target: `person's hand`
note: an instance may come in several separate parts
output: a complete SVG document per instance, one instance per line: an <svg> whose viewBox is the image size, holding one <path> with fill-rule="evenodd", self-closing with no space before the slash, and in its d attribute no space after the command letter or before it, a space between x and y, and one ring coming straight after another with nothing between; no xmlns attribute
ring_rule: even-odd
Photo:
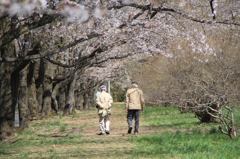
<svg viewBox="0 0 240 159"><path fill-rule="evenodd" d="M128 109L126 109L126 112L128 112Z"/></svg>

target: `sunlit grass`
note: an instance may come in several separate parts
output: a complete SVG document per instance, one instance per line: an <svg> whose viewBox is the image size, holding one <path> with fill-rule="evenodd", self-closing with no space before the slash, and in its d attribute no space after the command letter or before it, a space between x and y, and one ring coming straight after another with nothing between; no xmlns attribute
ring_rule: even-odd
<svg viewBox="0 0 240 159"><path fill-rule="evenodd" d="M31 124L28 129L23 131L17 130L17 134L14 138L12 143L0 143L0 159L17 159L40 158L48 159L85 158L91 158L95 159L104 158L108 158L113 159L117 158L132 159L171 159L169 158L179 159L238 159L240 155L239 137L232 139L218 131L218 125L210 124L202 124L190 113L183 114L179 113L178 109L173 107L146 107L145 112L141 114L141 121L140 129L141 131L138 136L126 134L125 128L127 127L126 122L126 113L124 110L124 105L118 105L115 109L112 118L112 127L115 123L115 130L123 130L125 133L114 135L100 137L95 134L94 130L98 131L98 119L95 109L84 112L79 112L75 115L65 116L57 116L48 120L36 121ZM240 110L234 110L236 117L239 117ZM82 131L89 132L94 131L88 137ZM235 119L236 123L240 121ZM144 129L147 132L143 133ZM92 121L96 122L95 125Z"/></svg>
<svg viewBox="0 0 240 159"><path fill-rule="evenodd" d="M229 158L233 159L237 159L240 155L239 149L240 147L239 142L239 138L232 140L227 136L224 136L220 134L213 134L197 132L191 133L171 133L157 134L138 137L131 140L135 142L140 146L134 150L134 154L142 155L144 157L157 157L157 153L163 158L192 158L211 159L222 158L229 159Z"/></svg>
<svg viewBox="0 0 240 159"><path fill-rule="evenodd" d="M187 113L181 114L177 108L173 107L147 107L145 112L143 114L144 118L147 119L149 126L156 127L160 127L164 129L172 129L177 130L188 129L192 129L194 125L195 130L197 128L203 129L206 128L206 129L210 129L213 124L208 124L200 123L198 119L195 117L193 113Z"/></svg>
<svg viewBox="0 0 240 159"><path fill-rule="evenodd" d="M176 130L163 133L162 132L141 136L131 138L131 141L136 143L139 146L132 152L136 155L141 156L144 158L165 158L194 159L198 158L205 159L238 159L240 155L239 147L240 148L239 141L240 143L240 138L230 139L228 135L221 134L217 128L219 126L212 124L200 124L197 118L195 118L192 113L180 114L176 108L154 107L148 107L143 115L145 120L150 126L155 127L157 126L165 130Z"/></svg>

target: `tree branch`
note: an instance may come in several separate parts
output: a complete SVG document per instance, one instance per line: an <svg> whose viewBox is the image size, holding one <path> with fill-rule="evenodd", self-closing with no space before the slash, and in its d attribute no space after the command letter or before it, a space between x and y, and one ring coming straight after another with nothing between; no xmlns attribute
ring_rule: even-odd
<svg viewBox="0 0 240 159"><path fill-rule="evenodd" d="M31 55L23 57L19 57L15 58L6 57L0 58L0 62L13 62L29 60L38 59L38 58L47 57L58 53L63 51L67 50L67 49L77 45L78 44L88 40L94 38L102 36L102 34L92 33L91 33L85 38L81 38L72 42L73 43L70 43L62 47L57 51L49 53L49 51L45 51L43 54Z"/></svg>
<svg viewBox="0 0 240 159"><path fill-rule="evenodd" d="M176 10L172 8L156 7L151 8L151 6L149 5L140 5L132 3L130 4L123 4L120 6L113 6L108 8L108 10L115 9L120 9L124 7L128 7L127 6L135 8L140 9L143 11L148 11L146 10L152 9L152 11L157 12L171 12L179 15L186 19L199 23L212 24L216 24L233 25L240 26L240 23L224 21L215 21L214 19L214 21L203 19L198 19L187 14L180 11Z"/></svg>
<svg viewBox="0 0 240 159"><path fill-rule="evenodd" d="M30 30L35 29L39 27L43 26L54 21L57 18L61 16L58 14L54 14L48 15L50 14L44 14L42 18L41 19L30 24L28 23L24 23L26 24L21 25L17 28L16 29L12 29L5 33L3 35L0 39L0 49L6 45L8 44L15 39L20 38L18 37L25 33L29 31ZM34 15L29 18L35 16L37 15Z"/></svg>

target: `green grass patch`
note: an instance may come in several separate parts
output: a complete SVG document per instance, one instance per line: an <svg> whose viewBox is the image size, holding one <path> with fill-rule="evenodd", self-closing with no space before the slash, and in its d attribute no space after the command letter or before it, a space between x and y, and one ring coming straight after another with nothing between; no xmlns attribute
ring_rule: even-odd
<svg viewBox="0 0 240 159"><path fill-rule="evenodd" d="M171 129L178 130L195 128L195 129L199 127L201 129L206 128L210 129L210 127L214 124L203 124L191 113L187 113L181 114L177 108L173 107L147 107L145 113L144 111L143 116L147 121L148 125L152 127L160 127L164 129Z"/></svg>
<svg viewBox="0 0 240 159"><path fill-rule="evenodd" d="M232 159L237 159L240 155L239 147L240 148L239 142L240 140L239 138L232 140L227 136L219 134L213 134L197 132L189 133L176 133L171 133L155 134L144 136L133 138L131 140L140 146L134 150L133 153L144 158L148 158L160 156L158 157L163 158L180 158L193 159L197 158L206 159L214 159L218 158L227 159L231 158Z"/></svg>
<svg viewBox="0 0 240 159"><path fill-rule="evenodd" d="M240 148L239 141L240 143L240 138L230 139L229 136L223 134L217 129L218 125L210 124L200 124L197 118L195 118L193 114L190 113L180 114L177 108L171 107L147 107L145 112L143 113L143 117L150 127L159 127L166 131L162 132L140 136L133 137L129 140L139 146L132 151L137 156L142 156L142 158L165 158L194 159L198 158L205 159L238 159L240 155L239 147Z"/></svg>

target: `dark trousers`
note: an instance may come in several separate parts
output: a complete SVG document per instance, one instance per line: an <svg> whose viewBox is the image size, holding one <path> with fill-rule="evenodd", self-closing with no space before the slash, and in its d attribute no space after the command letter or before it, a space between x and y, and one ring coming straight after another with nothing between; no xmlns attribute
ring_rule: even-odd
<svg viewBox="0 0 240 159"><path fill-rule="evenodd" d="M128 110L127 117L127 122L130 128L131 125L132 127L132 121L134 117L135 121L134 132L138 132L139 124L140 110Z"/></svg>

